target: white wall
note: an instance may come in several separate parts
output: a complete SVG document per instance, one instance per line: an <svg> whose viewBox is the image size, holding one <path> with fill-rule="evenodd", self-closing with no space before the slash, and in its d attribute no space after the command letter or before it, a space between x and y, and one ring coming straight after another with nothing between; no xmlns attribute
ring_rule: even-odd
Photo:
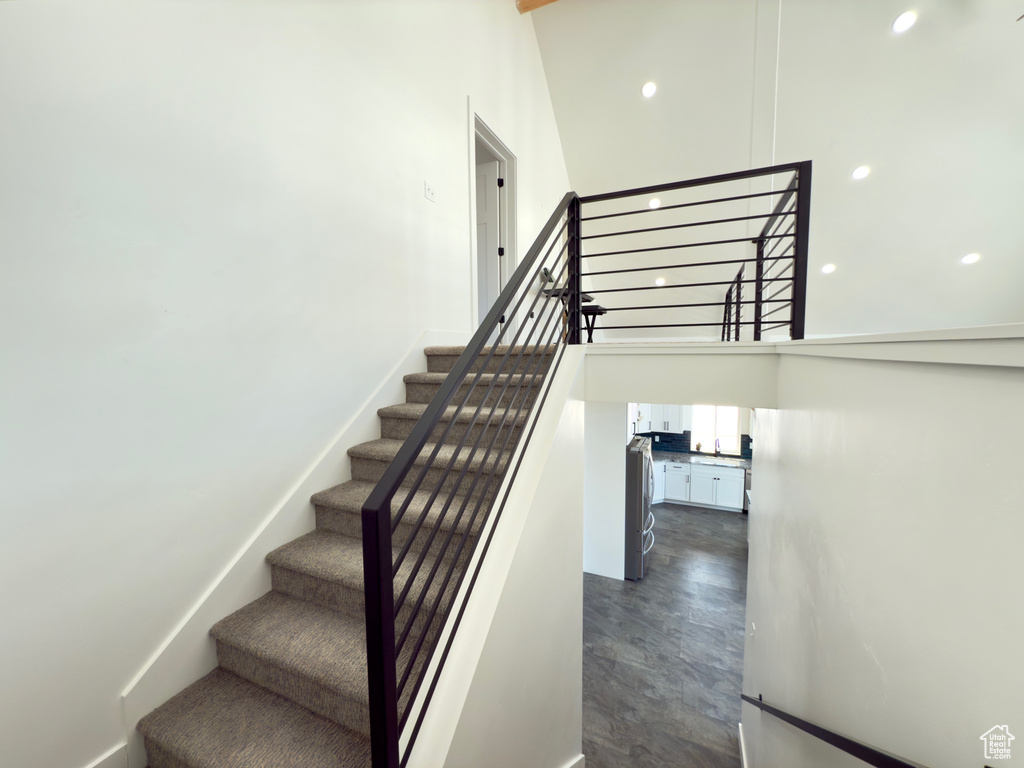
<svg viewBox="0 0 1024 768"><path fill-rule="evenodd" d="M625 505L625 434L629 432L628 403L591 401L585 404L584 491L584 534L583 567L584 572L620 579L624 579L625 539L624 515Z"/></svg>
<svg viewBox="0 0 1024 768"><path fill-rule="evenodd" d="M1024 233L1018 225L1020 179L1024 171L1024 148L1018 127L1024 122L1024 99L1016 98L1024 73L1024 48L1021 43L1020 3L1004 0L982 2L879 0L763 0L759 5L769 39L779 38L779 60L765 60L757 82L770 87L772 73L778 76L775 161L814 160L807 318L809 334L865 333L1024 321L1019 286L1024 284ZM910 7L918 12L918 23L902 36L891 32L891 21ZM850 179L853 168L870 165L872 175L860 182ZM968 268L958 261L969 252L980 252L983 260ZM838 265L833 275L822 275L819 268L828 262ZM772 12L781 3L781 28Z"/></svg>
<svg viewBox="0 0 1024 768"><path fill-rule="evenodd" d="M983 764L981 734L997 724L1024 724L1024 669L1019 652L1024 617L1018 609L1024 572L1019 543L1024 539L1022 456L1024 378L1019 341L984 364L905 363L876 360L782 356L779 371L779 409L756 411L754 442L755 502L751 511L744 690L788 711L933 768ZM855 765L746 704L742 720L752 768ZM941 344L925 347L941 353Z"/></svg>
<svg viewBox="0 0 1024 768"><path fill-rule="evenodd" d="M587 348L586 367L586 401L626 402L639 401L650 403L678 402L761 407L775 407L778 358L773 347L767 344L711 344L689 343L690 344L596 345Z"/></svg>
<svg viewBox="0 0 1024 768"><path fill-rule="evenodd" d="M523 251L568 185L532 23L505 0L371 3L39 0L0 3L0 221L3 444L0 448L5 502L0 518L2 712L0 738L7 761L28 768L87 765L124 738L117 697L179 620L425 328L466 332L471 319L468 100L519 158L519 243ZM437 188L437 203L423 199L425 179Z"/></svg>
<svg viewBox="0 0 1024 768"><path fill-rule="evenodd" d="M448 768L476 768L484 765L495 768L557 768L576 764L582 753L582 660L584 425L584 407L580 385L563 411L530 506L528 518L511 564L444 766Z"/></svg>

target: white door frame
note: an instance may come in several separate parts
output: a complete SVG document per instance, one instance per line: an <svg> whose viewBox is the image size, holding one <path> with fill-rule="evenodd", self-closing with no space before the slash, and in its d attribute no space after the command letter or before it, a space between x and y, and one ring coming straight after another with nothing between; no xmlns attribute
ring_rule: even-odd
<svg viewBox="0 0 1024 768"><path fill-rule="evenodd" d="M469 220L470 230L470 282L471 288L470 327L473 332L479 325L478 255L476 241L476 141L480 140L499 161L499 178L504 179L504 186L499 189L500 233L499 247L505 248L501 263L501 288L504 288L519 262L517 246L516 204L517 198L517 158L473 110L472 103L468 105L468 126L470 202ZM505 339L515 332L516 318L508 317Z"/></svg>

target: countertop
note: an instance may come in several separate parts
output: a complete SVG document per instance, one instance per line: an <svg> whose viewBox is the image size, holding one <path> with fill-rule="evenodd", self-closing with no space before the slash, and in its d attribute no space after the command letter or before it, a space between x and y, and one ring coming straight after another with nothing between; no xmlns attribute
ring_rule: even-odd
<svg viewBox="0 0 1024 768"><path fill-rule="evenodd" d="M702 454L652 451L653 461L666 461L678 463L701 464L705 465L733 467L747 469L751 469L751 460L737 457L708 455Z"/></svg>

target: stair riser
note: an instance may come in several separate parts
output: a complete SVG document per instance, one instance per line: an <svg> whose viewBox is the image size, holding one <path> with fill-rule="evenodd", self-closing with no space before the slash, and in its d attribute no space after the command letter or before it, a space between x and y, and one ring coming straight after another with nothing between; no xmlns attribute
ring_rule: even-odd
<svg viewBox="0 0 1024 768"><path fill-rule="evenodd" d="M369 735L369 715L366 701L347 697L316 681L269 663L245 651L218 640L217 645L218 662L221 666L247 680L285 697L328 719L365 735Z"/></svg>
<svg viewBox="0 0 1024 768"><path fill-rule="evenodd" d="M532 358L529 350L519 357L517 352L506 362L502 370L507 371L516 367L531 366L544 366L549 365L552 359L552 355L545 355L538 351ZM449 372L453 369L458 357L454 355L428 355L428 372ZM486 356L481 356L471 369L472 373L483 369L488 373L498 373L502 366L502 359L496 355L487 362L486 367L482 366Z"/></svg>
<svg viewBox="0 0 1024 768"><path fill-rule="evenodd" d="M485 433L481 445L485 447L499 428L501 432L500 441L510 432L510 423L515 416L515 410L512 411L503 425L504 414L495 416L490 425L485 427L489 414L484 412L469 431L468 444L472 445L482 433ZM381 417L381 438L406 440L417 422L415 420L387 417ZM456 422L444 439L446 443L459 442L467 433L468 422ZM434 427L428 442L437 442L441 440L449 422L443 422ZM517 442L521 434L522 426L511 426L513 444Z"/></svg>
<svg viewBox="0 0 1024 768"><path fill-rule="evenodd" d="M360 513L326 507L316 506L316 529L336 533L358 539L362 538L362 525ZM403 546L413 531L413 524L403 519L394 533L392 541L394 546ZM453 539L452 549L456 546L465 528L465 524L475 509L474 500L465 511L458 531ZM431 546L430 556L436 556L449 530L442 529L438 534ZM411 552L419 553L426 544L427 536L421 531L413 542ZM489 505L485 504L477 515L477 523L474 527L478 530ZM456 506L446 514L454 519L462 503L460 496L457 502L453 502ZM467 547L471 546L477 537L475 533L467 543Z"/></svg>
<svg viewBox="0 0 1024 768"><path fill-rule="evenodd" d="M513 415L521 403L525 402L524 411L530 407L534 401L541 382L539 377L533 381L533 387L525 384L517 390L518 382L511 383L499 399L504 382L499 383L488 393L488 385L481 383L476 386L470 395L468 404L474 406L484 403L488 407L513 407ZM406 403L430 403L439 390L441 383L430 383L408 382L406 386ZM452 404L460 405L470 385L464 382L453 398Z"/></svg>
<svg viewBox="0 0 1024 768"><path fill-rule="evenodd" d="M274 566L272 570L272 586L274 590L319 606L355 617L365 616L365 592L348 585L327 582L305 574ZM420 594L411 592L398 613L398 626L404 627ZM432 607L434 598L427 597L415 623L414 632L418 634L425 625L427 613ZM452 559L447 559L442 565L435 577L438 584L442 582ZM434 619L445 617L450 596L446 596ZM460 570L456 570L450 580L449 587L446 591L450 592L459 577ZM428 574L430 565L425 564ZM463 562L465 557L459 557Z"/></svg>
<svg viewBox="0 0 1024 768"><path fill-rule="evenodd" d="M390 462L353 456L350 459L353 479L375 483L381 479ZM441 493L453 492L462 470L453 468L442 483L441 479L444 474L444 465L432 467L427 473L419 488L423 490L431 490L441 483ZM501 477L492 471L485 470L473 491L472 496L474 502L482 493L487 501L492 500L501 483ZM467 495L474 482L476 473L475 469L468 469L458 487L460 494ZM421 467L413 467L402 482L402 487L410 488L419 476Z"/></svg>
<svg viewBox="0 0 1024 768"><path fill-rule="evenodd" d="M193 768L192 766L176 758L154 741L148 738L144 738L144 744L147 756L148 768Z"/></svg>

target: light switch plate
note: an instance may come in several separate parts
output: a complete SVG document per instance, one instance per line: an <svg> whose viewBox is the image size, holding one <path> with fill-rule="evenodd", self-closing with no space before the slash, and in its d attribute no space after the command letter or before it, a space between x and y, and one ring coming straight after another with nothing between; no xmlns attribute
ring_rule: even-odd
<svg viewBox="0 0 1024 768"><path fill-rule="evenodd" d="M436 202L436 191L433 185L425 181L424 184L424 197L432 202Z"/></svg>

